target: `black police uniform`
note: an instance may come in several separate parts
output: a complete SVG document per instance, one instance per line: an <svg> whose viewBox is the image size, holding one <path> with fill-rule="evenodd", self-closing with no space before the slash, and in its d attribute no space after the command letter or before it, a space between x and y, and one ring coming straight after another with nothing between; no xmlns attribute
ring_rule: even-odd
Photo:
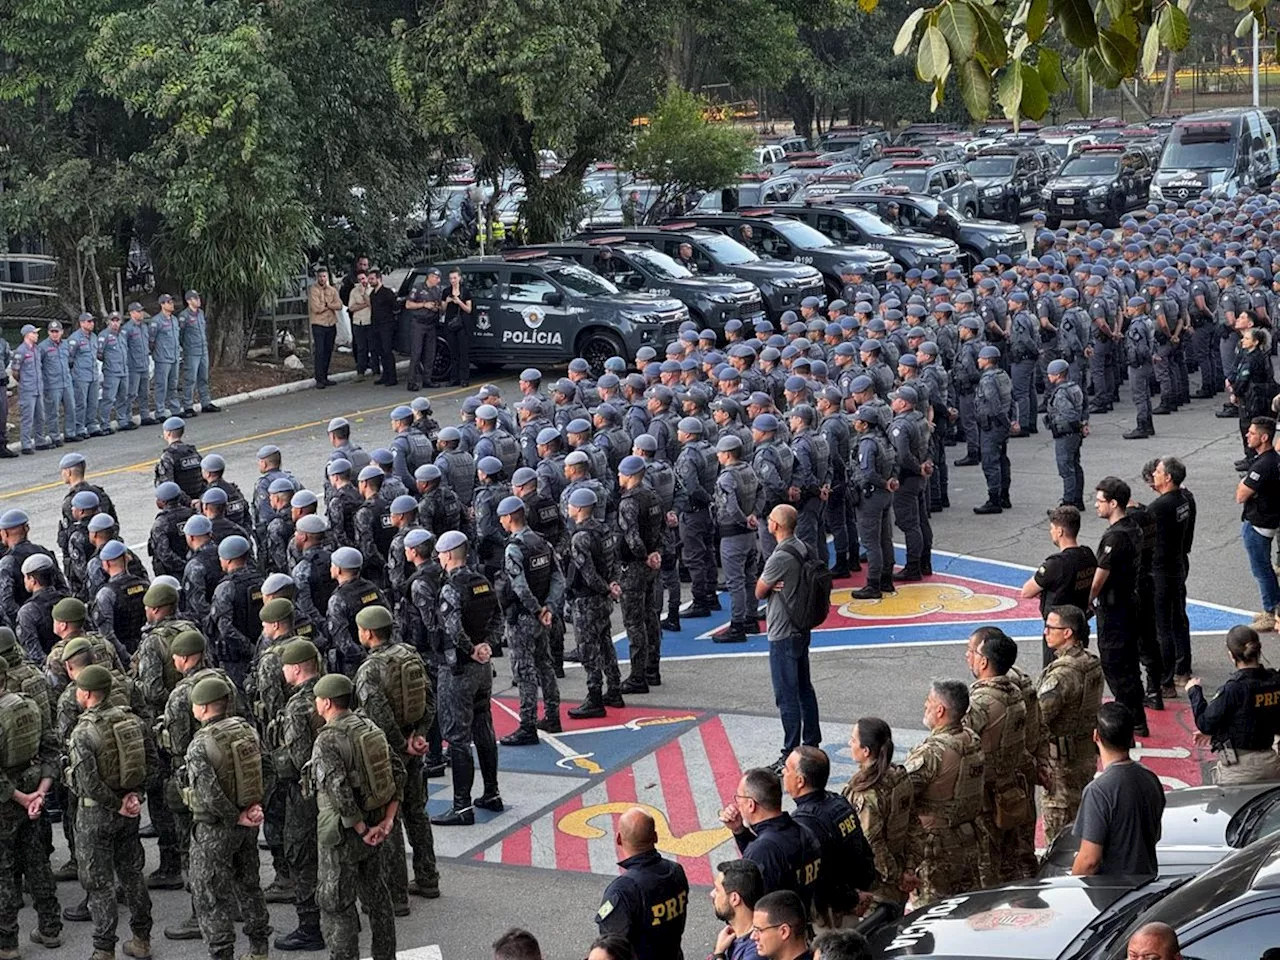
<svg viewBox="0 0 1280 960"><path fill-rule="evenodd" d="M166 481L174 481L186 495L192 498L199 498L207 487L200 469L201 455L195 446L181 441L169 444L162 453L155 467L155 482L157 486Z"/></svg>
<svg viewBox="0 0 1280 960"><path fill-rule="evenodd" d="M1109 570L1108 578L1097 598L1097 615L1098 653L1106 682L1116 699L1130 710L1138 728L1146 727L1143 687L1139 671L1140 644L1137 629L1137 580L1142 534L1132 517L1126 516L1110 526L1099 542L1097 557L1099 569Z"/></svg>
<svg viewBox="0 0 1280 960"><path fill-rule="evenodd" d="M174 501L158 512L150 530L148 541L148 552L155 575L169 575L180 579L185 565L188 549L181 526L195 513L190 506L179 501Z"/></svg>
<svg viewBox="0 0 1280 960"><path fill-rule="evenodd" d="M665 859L655 849L618 861L624 872L612 881L606 890L595 919L600 935L613 934L623 936L630 942L637 960L682 960L681 941L686 923L689 886L683 867L679 863Z"/></svg>
<svg viewBox="0 0 1280 960"><path fill-rule="evenodd" d="M843 796L827 791L816 791L797 798L793 819L815 837L821 849L821 867L814 893L813 914L836 923L841 917L853 914L858 902L858 891L871 889L876 881L874 855L862 830L857 812Z"/></svg>
<svg viewBox="0 0 1280 960"><path fill-rule="evenodd" d="M800 897L808 910L811 906L820 866L822 853L818 840L784 811L777 816L757 823L734 834L734 838L743 858L755 862L762 872L765 894L779 889L795 891Z"/></svg>
<svg viewBox="0 0 1280 960"><path fill-rule="evenodd" d="M1197 728L1211 737L1214 749L1229 756L1232 752L1273 751L1274 738L1280 734L1280 672L1259 666L1240 669L1231 675L1212 700L1207 700L1199 685L1188 687L1187 694Z"/></svg>

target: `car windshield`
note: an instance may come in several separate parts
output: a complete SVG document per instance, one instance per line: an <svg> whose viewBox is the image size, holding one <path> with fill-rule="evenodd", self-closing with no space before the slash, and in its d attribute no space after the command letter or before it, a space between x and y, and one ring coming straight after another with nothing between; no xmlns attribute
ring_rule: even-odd
<svg viewBox="0 0 1280 960"><path fill-rule="evenodd" d="M628 256L633 260L644 265L659 278L669 280L679 280L691 277L693 273L667 255L658 251L646 248L627 252Z"/></svg>
<svg viewBox="0 0 1280 960"><path fill-rule="evenodd" d="M1096 153L1092 152L1072 157L1066 161L1060 169L1057 175L1062 177L1109 175L1114 174L1118 168L1120 157L1119 153Z"/></svg>
<svg viewBox="0 0 1280 960"><path fill-rule="evenodd" d="M727 265L737 265L755 262L761 259L748 248L728 236L715 236L717 237L700 238L699 243L708 253L721 263Z"/></svg>
<svg viewBox="0 0 1280 960"><path fill-rule="evenodd" d="M797 221L782 221L771 224L774 229L784 237L795 247L801 249L814 249L835 246L832 240L807 224Z"/></svg>
<svg viewBox="0 0 1280 960"><path fill-rule="evenodd" d="M1010 156L1001 156L999 157L981 157L970 160L964 165L971 177L1001 177L1010 175L1014 167L1015 158Z"/></svg>
<svg viewBox="0 0 1280 960"><path fill-rule="evenodd" d="M1206 137L1196 136L1192 138L1195 142L1183 142L1185 131L1176 128L1166 146L1159 166L1168 169L1232 169L1236 164L1237 140L1225 131L1222 139L1210 140Z"/></svg>
<svg viewBox="0 0 1280 960"><path fill-rule="evenodd" d="M853 221L859 229L869 236L880 237L887 237L896 235L901 232L893 225L872 212L858 208L850 208L843 211L848 218Z"/></svg>
<svg viewBox="0 0 1280 960"><path fill-rule="evenodd" d="M884 181L888 183L907 187L913 193L927 193L928 175L927 170L913 169L892 169L882 174Z"/></svg>
<svg viewBox="0 0 1280 960"><path fill-rule="evenodd" d="M619 289L611 282L578 265L566 265L549 269L548 274L572 293L581 296L591 296L614 295L619 293Z"/></svg>
<svg viewBox="0 0 1280 960"><path fill-rule="evenodd" d="M1237 816L1228 828L1226 840L1230 845L1237 848L1280 831L1280 787L1266 792L1255 798L1244 811L1244 817ZM1237 819L1239 823L1238 829L1236 823Z"/></svg>

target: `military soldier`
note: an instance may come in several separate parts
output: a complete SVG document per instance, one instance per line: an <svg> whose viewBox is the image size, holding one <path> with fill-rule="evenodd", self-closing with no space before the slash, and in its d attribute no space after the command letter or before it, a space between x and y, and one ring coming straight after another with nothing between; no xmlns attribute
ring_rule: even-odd
<svg viewBox="0 0 1280 960"><path fill-rule="evenodd" d="M70 735L68 780L80 806L76 817L80 882L86 891L93 923L93 960L111 960L115 954L117 920L116 881L121 885L130 914L131 939L121 947L126 957L150 958L151 902L143 877L144 854L138 832L143 786L156 769L155 745L140 719L126 707L108 704L115 679L105 667L92 663L79 670L75 683L75 700L83 711Z"/></svg>
<svg viewBox="0 0 1280 960"><path fill-rule="evenodd" d="M1034 785L1026 781L1026 707L1021 688L1008 674L1017 654L1017 644L1001 631L989 631L983 628L970 635L965 657L976 681L970 686L970 702L963 724L980 739L984 758L984 780L985 796L982 812L976 822L979 835L979 874L983 886L991 886L1021 878L1016 857L1017 829L1029 820L1034 821Z"/></svg>
<svg viewBox="0 0 1280 960"><path fill-rule="evenodd" d="M201 513L211 521L213 542L219 545L229 537L238 536L246 540L250 545L250 558L252 558L254 546L259 542L247 527L233 521L226 515L230 504L229 495L225 489L218 487L209 487L202 495L198 503Z"/></svg>
<svg viewBox="0 0 1280 960"><path fill-rule="evenodd" d="M224 576L215 588L209 614L209 634L214 640L211 658L226 671L239 690L243 691L258 632L258 614L262 606L262 575L249 565L249 544L242 536L231 536L218 545L218 555Z"/></svg>
<svg viewBox="0 0 1280 960"><path fill-rule="evenodd" d="M7 686L9 690L23 694L36 702L46 722L52 726L53 718L53 706L51 692L48 682L39 668L24 656L13 631L7 627L0 626L0 667L7 668L8 673Z"/></svg>
<svg viewBox="0 0 1280 960"><path fill-rule="evenodd" d="M298 926L294 931L276 938L274 945L278 951L319 950L324 948L316 896L317 870L316 797L302 785L302 773L311 759L315 737L323 724L315 709L314 687L321 673L320 654L314 643L303 639L292 639L282 647L279 657L283 680L290 690L284 710L267 725L267 737L278 786L285 790L284 848L293 885L292 896L298 918Z"/></svg>
<svg viewBox="0 0 1280 960"><path fill-rule="evenodd" d="M212 522L206 517L196 513L183 524L182 530L188 547L188 557L183 570L181 595L184 602L184 612L189 618L202 625L207 624L211 609L214 592L224 576L218 552L218 546L212 538Z"/></svg>
<svg viewBox="0 0 1280 960"><path fill-rule="evenodd" d="M972 850L979 841L975 825L983 807L984 757L979 739L961 724L969 705L969 691L960 681L936 680L925 703L924 721L931 734L909 754L903 766L914 789L914 815L919 828L910 834L909 866L916 885L914 903L922 905L978 887L980 871Z"/></svg>
<svg viewBox="0 0 1280 960"><path fill-rule="evenodd" d="M893 763L894 747L890 726L877 717L863 717L853 725L849 742L850 753L858 768L842 792L857 813L862 831L872 851L877 878L870 890L860 892L858 912L864 919L864 928L870 930L882 920L891 920L900 914L908 896L902 884L907 867L914 787L903 766Z"/></svg>
<svg viewBox="0 0 1280 960"><path fill-rule="evenodd" d="M660 549L663 512L656 493L644 484L646 461L641 457L633 455L623 459L619 467L619 487L621 494L618 510L619 553L622 566L620 579L622 616L630 648L630 674L621 687L622 694L647 693L650 685L660 683L660 648L661 632L657 610L651 600L653 588L663 561Z"/></svg>
<svg viewBox="0 0 1280 960"><path fill-rule="evenodd" d="M511 649L514 673L520 696L520 724L516 731L501 740L505 746L536 745L538 728L554 734L561 731L559 692L551 656L549 631L555 616L561 612L565 591L565 579L557 564L550 544L527 526L524 501L510 495L499 504L497 512L503 527L509 535L503 562L506 596L501 598L507 627L507 644ZM538 687L543 692L543 719L537 720Z"/></svg>
<svg viewBox="0 0 1280 960"><path fill-rule="evenodd" d="M1016 419L1017 413L1013 403L1010 377L999 367L1000 353L998 348L989 345L980 349L978 362L981 374L974 400L982 466L987 488L987 502L974 508L974 514L997 514L1012 506L1010 498L1011 467L1007 454L1007 441L1012 429L1020 425Z"/></svg>
<svg viewBox="0 0 1280 960"><path fill-rule="evenodd" d="M338 417L330 420L327 426L328 439L333 449L328 458L328 464L340 459L347 461L357 472L370 462L369 454L358 444L351 440L351 424L345 417ZM332 491L326 477L325 496L331 496Z"/></svg>
<svg viewBox="0 0 1280 960"><path fill-rule="evenodd" d="M153 571L158 575L182 576L186 563L187 547L182 528L194 512L180 487L170 480L156 486L155 496L157 512L148 537L148 551Z"/></svg>
<svg viewBox="0 0 1280 960"><path fill-rule="evenodd" d="M1042 806L1046 840L1049 844L1076 817L1084 785L1092 780L1097 770L1097 749L1093 739L1102 693L1103 679L1100 661L1083 647L1088 635L1087 619L1079 608L1070 606L1050 608L1045 623L1045 640L1056 657L1043 671L1035 685L1044 735L1037 761L1039 782L1045 789Z"/></svg>
<svg viewBox="0 0 1280 960"><path fill-rule="evenodd" d="M85 633L84 626L88 619L87 609L81 600L64 596L53 607L47 617L52 623L53 633L58 639L43 660L46 678L53 693L64 694L69 679L73 679L65 667L66 659L72 655L66 652L72 641L83 637L94 654L88 661L106 665L115 673L123 672L117 649L97 633ZM145 713L145 703L138 708Z"/></svg>
<svg viewBox="0 0 1280 960"><path fill-rule="evenodd" d="M181 406L178 383L180 349L178 320L174 313L175 307L173 296L163 293L158 299L159 312L151 317L149 334L150 346L154 362L155 403L157 419L177 415L181 410Z"/></svg>
<svg viewBox="0 0 1280 960"><path fill-rule="evenodd" d="M122 331L126 346L128 379L126 418L132 424L132 412L136 403L140 416L140 426L154 425L157 421L155 410L151 403L150 390L150 326L141 303L135 301L128 305L129 320L124 323Z"/></svg>
<svg viewBox="0 0 1280 960"><path fill-rule="evenodd" d="M422 759L429 749L427 735L435 719L435 698L423 657L406 643L393 641L393 619L389 608L373 605L362 609L356 616L359 643L369 653L356 672L355 687L357 703L364 716L374 721L381 729L393 753L399 756L405 770L405 782L397 822L388 838L387 883L396 913L407 912L409 893L429 899L439 898L439 878L430 824L426 812L426 799ZM413 848L414 881L408 883L404 852L404 832Z"/></svg>
<svg viewBox="0 0 1280 960"><path fill-rule="evenodd" d="M330 575L336 585L329 601L326 617L326 631L330 646L325 653L327 666L332 670L353 674L364 658L364 653L358 642L355 618L361 609L371 605L388 606L385 596L377 586L359 574L365 562L360 551L345 546L332 553Z"/></svg>
<svg viewBox="0 0 1280 960"><path fill-rule="evenodd" d="M474 806L500 813L504 808L497 784L497 747L494 736L490 699L493 674L490 658L502 631L502 618L493 588L484 576L467 565L467 538L457 530L443 532L436 543L444 575L440 591L435 652L439 660L439 700L442 711L442 733L448 741L454 795L451 811L432 818L432 824L447 826L474 824ZM475 771L471 748L474 741L484 787L481 798L473 802L471 794Z"/></svg>
<svg viewBox="0 0 1280 960"><path fill-rule="evenodd" d="M316 899L320 907L323 935L333 960L357 960L359 919L356 908L357 896L367 912L372 936L372 960L394 960L396 935L391 901L384 872L385 857L380 847L395 826L405 774L398 754L390 749L376 723L350 711L355 692L351 681L341 674L330 674L317 681L314 688L316 712L325 724L316 736L310 767L318 809L317 834L319 855Z"/></svg>
<svg viewBox="0 0 1280 960"><path fill-rule="evenodd" d="M715 521L720 540L720 556L732 612L731 622L727 631L714 637L717 642L745 640L747 635L759 632L750 574L755 558L755 532L758 522L756 514L759 504L759 480L750 465L741 461L742 443L737 436L727 435L719 439L716 450L721 470L715 482Z"/></svg>
<svg viewBox="0 0 1280 960"><path fill-rule="evenodd" d="M98 631L122 653L121 661L127 663L137 649L145 621L144 596L149 585L147 580L130 571L128 564L128 550L120 540L112 540L103 547L100 553L103 570L108 576L106 584L99 589L93 601L93 619Z"/></svg>
<svg viewBox="0 0 1280 960"><path fill-rule="evenodd" d="M623 707L620 674L610 632L613 603L621 594L616 539L604 524L593 516L597 503L597 493L583 487L569 496L568 509L573 528L571 541L567 595L573 609L579 656L587 676L587 697L580 705L567 711L575 719L606 716L606 706Z"/></svg>
<svg viewBox="0 0 1280 960"><path fill-rule="evenodd" d="M185 752L183 798L194 820L190 876L196 915L212 960L230 960L234 957L236 937L232 917L237 908L243 912L250 951L244 960L265 960L268 952L269 917L259 882L257 836L264 817L262 803L270 778L266 775L257 733L250 721L236 715L232 706L233 685L218 677L202 678L191 690L191 710L200 727Z"/></svg>
<svg viewBox="0 0 1280 960"><path fill-rule="evenodd" d="M48 821L40 819L59 767L59 744L50 719L46 687L44 706L23 692L22 670L11 668L6 660L0 660L0 774L0 790L4 797L0 809L0 877L6 877L6 896L0 899L0 954L12 958L18 957L18 911L22 898L9 885L24 878L32 896L38 919L37 928L30 932L31 941L52 950L62 945L62 924L54 880L49 865L49 845L45 833ZM14 642L11 631L0 627L12 649Z"/></svg>
<svg viewBox="0 0 1280 960"><path fill-rule="evenodd" d="M347 459L340 458L330 461L326 466L326 478L329 482L330 488L326 498L326 516L338 542L344 546L353 546L356 542L354 523L355 516L363 502L358 490L351 482L352 465Z"/></svg>
<svg viewBox="0 0 1280 960"><path fill-rule="evenodd" d="M480 434L472 453L477 460L490 456L497 457L501 462L505 473L509 478L521 464L521 450L519 441L499 423L499 409L492 404L486 402L476 409L476 423Z"/></svg>
<svg viewBox="0 0 1280 960"><path fill-rule="evenodd" d="M1065 360L1054 359L1045 367L1049 390L1046 400L1045 424L1054 439L1055 458L1059 475L1064 483L1061 505L1071 505L1083 511L1084 474L1080 462L1080 451L1083 438L1088 435L1088 411L1082 387L1068 380L1069 366Z"/></svg>
<svg viewBox="0 0 1280 960"><path fill-rule="evenodd" d="M181 417L173 416L165 420L162 429L166 446L155 466L155 485L168 481L176 482L188 497L197 498L204 494L206 483L201 473L201 458L198 449L184 440L185 422Z"/></svg>

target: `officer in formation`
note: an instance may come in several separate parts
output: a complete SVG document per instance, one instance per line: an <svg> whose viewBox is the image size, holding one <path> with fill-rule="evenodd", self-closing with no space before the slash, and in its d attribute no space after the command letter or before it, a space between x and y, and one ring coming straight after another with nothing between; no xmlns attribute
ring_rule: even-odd
<svg viewBox="0 0 1280 960"><path fill-rule="evenodd" d="M1196 677L1187 682L1187 694L1198 731L1208 737L1218 758L1214 770L1214 781L1220 784L1265 782L1280 777L1280 758L1275 749L1275 738L1280 729L1280 675L1261 664L1261 643L1256 630L1240 624L1228 631L1225 649L1236 670L1212 699L1207 699Z"/></svg>

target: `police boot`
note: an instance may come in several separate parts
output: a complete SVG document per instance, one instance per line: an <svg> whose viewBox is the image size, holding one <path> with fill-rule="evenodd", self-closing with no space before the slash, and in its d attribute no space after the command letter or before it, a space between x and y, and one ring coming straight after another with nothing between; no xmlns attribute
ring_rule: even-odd
<svg viewBox="0 0 1280 960"><path fill-rule="evenodd" d="M611 688L606 691L602 698L602 702L606 707L625 708L625 703L621 691L617 688Z"/></svg>
<svg viewBox="0 0 1280 960"><path fill-rule="evenodd" d="M47 949L55 949L61 946L63 941L60 931L56 932L48 933L35 929L30 932L29 937L32 943L45 947Z"/></svg>
<svg viewBox="0 0 1280 960"><path fill-rule="evenodd" d="M442 777L448 769L448 765L443 757L435 756L428 756L424 762L423 773L424 778L431 779Z"/></svg>
<svg viewBox="0 0 1280 960"><path fill-rule="evenodd" d="M1145 439L1152 435L1146 431L1143 421L1139 421L1133 430L1122 434L1122 438L1127 440L1140 439Z"/></svg>
<svg viewBox="0 0 1280 960"><path fill-rule="evenodd" d="M66 862L52 871L53 879L58 882L73 880L78 880L78 861L73 857Z"/></svg>
<svg viewBox="0 0 1280 960"><path fill-rule="evenodd" d="M554 734L562 732L562 724L558 709L553 713L546 713L536 724L537 729Z"/></svg>
<svg viewBox="0 0 1280 960"><path fill-rule="evenodd" d="M566 712L571 719L588 719L605 717L607 713L599 690L588 691L588 697L576 707L571 708Z"/></svg>
<svg viewBox="0 0 1280 960"><path fill-rule="evenodd" d="M74 905L63 908L62 915L64 921L73 922L88 922L92 919L88 905L88 898L87 894L82 901Z"/></svg>
<svg viewBox="0 0 1280 960"><path fill-rule="evenodd" d="M269 903L295 903L295 881L290 877L277 873L272 882L263 891L264 900Z"/></svg>
<svg viewBox="0 0 1280 960"><path fill-rule="evenodd" d="M973 508L974 514L981 515L992 515L1002 513L1003 509L1000 504L998 496L989 495L988 500L983 504Z"/></svg>
<svg viewBox="0 0 1280 960"><path fill-rule="evenodd" d="M745 642L747 638L746 634L740 622L734 620L723 630L713 635L713 642L718 643L732 643Z"/></svg>
<svg viewBox="0 0 1280 960"><path fill-rule="evenodd" d="M877 600L882 598L882 593L878 585L868 583L866 586L852 591L850 595L852 599L861 600Z"/></svg>
<svg viewBox="0 0 1280 960"><path fill-rule="evenodd" d="M900 570L892 574L893 581L901 582L915 582L923 579L923 575L918 563L908 563Z"/></svg>
<svg viewBox="0 0 1280 960"><path fill-rule="evenodd" d="M471 806L461 808L454 806L448 812L429 818L432 824L438 826L458 826L462 825L469 826L474 825L475 821L474 811Z"/></svg>
<svg viewBox="0 0 1280 960"><path fill-rule="evenodd" d="M474 806L479 808L498 813L503 812L505 806L495 784L492 789L486 789L482 797L475 801Z"/></svg>
<svg viewBox="0 0 1280 960"><path fill-rule="evenodd" d="M528 727L521 725L515 731L497 741L504 746L519 746L536 745L539 741L537 734L537 730L533 727Z"/></svg>
<svg viewBox="0 0 1280 960"><path fill-rule="evenodd" d="M672 607L670 612L666 619L661 622L661 628L670 631L677 632L681 629L680 618L678 607Z"/></svg>
<svg viewBox="0 0 1280 960"><path fill-rule="evenodd" d="M325 949L325 943L320 926L318 915L309 914L305 917L300 917L298 928L291 933L277 937L274 941L274 947L281 951L319 951Z"/></svg>
<svg viewBox="0 0 1280 960"><path fill-rule="evenodd" d="M1220 411L1215 412L1214 417L1222 419L1236 419L1239 414L1237 405L1228 403L1224 405Z"/></svg>
<svg viewBox="0 0 1280 960"><path fill-rule="evenodd" d="M156 839L158 836L154 823L150 822L139 828L138 835L140 839Z"/></svg>
<svg viewBox="0 0 1280 960"><path fill-rule="evenodd" d="M1009 490L1007 489L1001 491L1000 504L1003 509L1012 509L1012 505Z"/></svg>
<svg viewBox="0 0 1280 960"><path fill-rule="evenodd" d="M151 947L150 940L135 936L124 943L121 948L123 954L136 960L148 960L151 956Z"/></svg>
<svg viewBox="0 0 1280 960"><path fill-rule="evenodd" d="M840 579L847 578L851 573L849 562L849 555L846 550L845 552L836 552L835 562L835 566L831 571L833 579Z"/></svg>
<svg viewBox="0 0 1280 960"><path fill-rule="evenodd" d="M176 924L164 928L163 933L166 939L173 940L188 940L201 939L202 935L197 918L192 913L190 917Z"/></svg>
<svg viewBox="0 0 1280 960"><path fill-rule="evenodd" d="M712 611L710 607L705 601L693 600L687 605L679 610L679 615L691 619L709 617Z"/></svg>
<svg viewBox="0 0 1280 960"><path fill-rule="evenodd" d="M740 623L745 633L749 636L757 635L761 633L760 621L751 615Z"/></svg>
<svg viewBox="0 0 1280 960"><path fill-rule="evenodd" d="M1176 411L1176 407L1168 403L1165 397L1159 405L1152 410L1152 415L1169 415Z"/></svg>
<svg viewBox="0 0 1280 960"><path fill-rule="evenodd" d="M563 655L563 662L580 663L581 661L581 656L579 648L575 646L573 649L566 651Z"/></svg>
<svg viewBox="0 0 1280 960"><path fill-rule="evenodd" d="M620 688L620 692L624 694L628 694L649 693L649 688L648 684L643 676L638 676L633 674L624 680Z"/></svg>

